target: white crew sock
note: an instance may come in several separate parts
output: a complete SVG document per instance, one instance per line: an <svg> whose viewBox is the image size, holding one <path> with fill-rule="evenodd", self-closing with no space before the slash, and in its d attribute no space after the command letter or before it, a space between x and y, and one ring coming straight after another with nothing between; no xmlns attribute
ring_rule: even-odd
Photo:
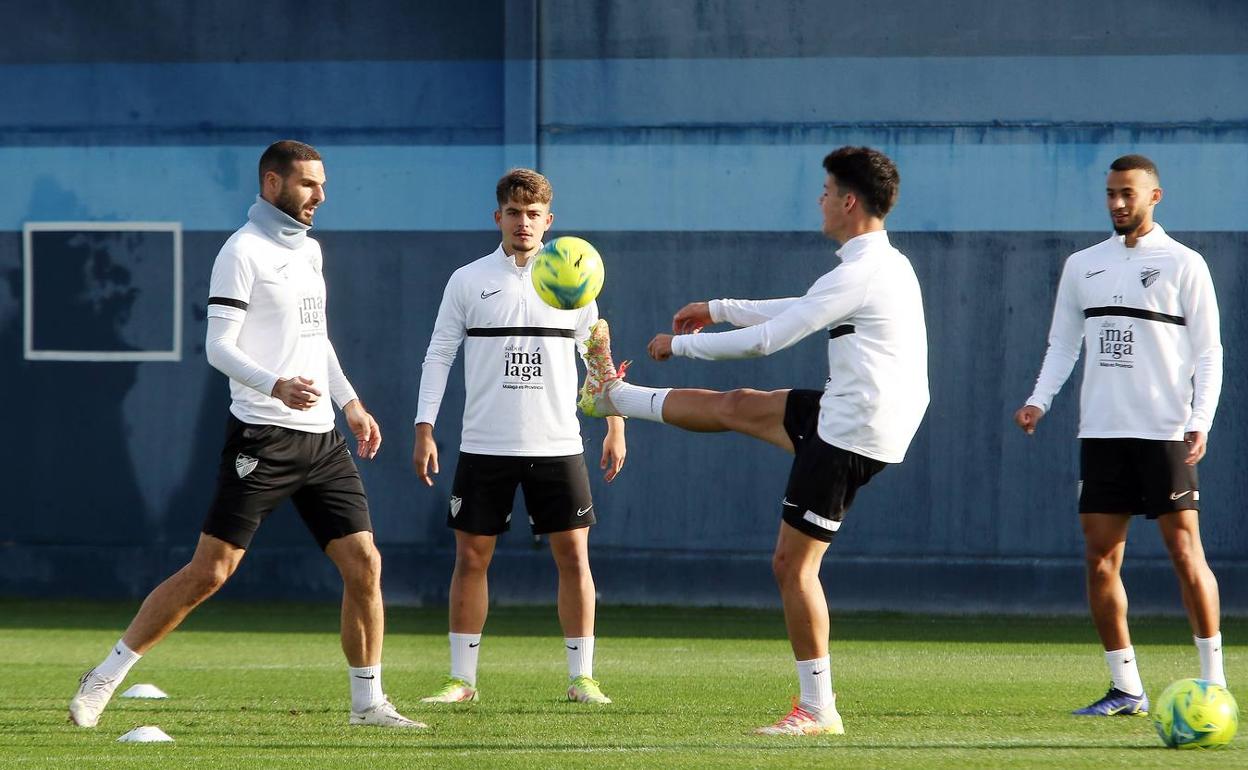
<svg viewBox="0 0 1248 770"><path fill-rule="evenodd" d="M586 637L568 638L564 639L567 656L569 678L575 678L582 675L593 679L593 661L595 642L595 636L584 636Z"/></svg>
<svg viewBox="0 0 1248 770"><path fill-rule="evenodd" d="M142 656L129 648L123 641L119 640L106 658L93 670L100 676L105 679L121 681L128 673L131 668Z"/></svg>
<svg viewBox="0 0 1248 770"><path fill-rule="evenodd" d="M351 697L351 707L353 712L361 713L381 703L385 697L383 692L381 680L381 664L372 666L358 667L348 667Z"/></svg>
<svg viewBox="0 0 1248 770"><path fill-rule="evenodd" d="M1220 632L1209 638L1194 637L1200 660L1201 668L1201 678L1226 688L1226 681L1223 667L1222 636Z"/></svg>
<svg viewBox="0 0 1248 770"><path fill-rule="evenodd" d="M1121 691L1134 696L1143 695L1144 689L1138 670L1135 653L1133 645L1123 649L1105 652L1105 658L1110 670L1113 686Z"/></svg>
<svg viewBox="0 0 1248 770"><path fill-rule="evenodd" d="M451 659L451 676L462 680L475 687L476 681L481 634L464 634L452 632L448 634L450 643Z"/></svg>
<svg viewBox="0 0 1248 770"><path fill-rule="evenodd" d="M814 713L834 704L834 699L830 666L830 655L815 659L796 662L800 688L799 705Z"/></svg>
<svg viewBox="0 0 1248 770"><path fill-rule="evenodd" d="M610 391L610 399L622 416L639 418L664 423L662 415L663 404L671 388L650 388L622 382Z"/></svg>

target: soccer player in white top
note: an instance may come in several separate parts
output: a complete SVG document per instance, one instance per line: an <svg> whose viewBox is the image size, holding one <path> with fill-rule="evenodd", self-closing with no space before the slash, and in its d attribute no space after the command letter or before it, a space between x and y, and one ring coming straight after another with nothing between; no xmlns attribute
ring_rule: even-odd
<svg viewBox="0 0 1248 770"><path fill-rule="evenodd" d="M341 633L351 692L350 724L408 728L426 727L399 714L381 689L383 620L379 559L362 482L343 438L335 429L330 397L343 411L363 459L375 458L383 439L376 421L364 408L344 374L328 336L321 248L307 233L324 198L325 172L319 152L305 144L287 140L272 144L259 161L260 194L248 213L248 222L228 239L214 262L208 300L206 350L209 363L229 377L232 401L216 494L191 561L150 593L125 633L101 664L84 675L69 708L70 720L82 727L94 727L113 693L136 661L176 628L193 609L216 592L235 571L263 518L289 497L320 546L338 568L344 581Z"/></svg>
<svg viewBox="0 0 1248 770"><path fill-rule="evenodd" d="M588 532L595 520L577 414L577 360L597 316L596 303L577 310L558 310L543 303L531 283L532 262L553 219L550 209L553 191L547 179L535 171L515 168L498 182L494 217L502 238L500 246L492 253L459 268L448 281L424 362L415 427L414 469L427 486L439 469L433 431L451 367L461 343L464 347L466 396L460 451L446 522L456 536L456 559L450 587L449 608L450 676L437 693L423 700L432 704L478 700L477 662L488 606L487 573L498 535L509 529L517 485L523 490L533 533L548 535L559 577L558 614L565 638L569 679L566 693L569 700L585 703L611 703L593 676L595 590L588 558ZM620 471L626 453L622 418L610 420L600 462L609 483Z"/></svg>
<svg viewBox="0 0 1248 770"><path fill-rule="evenodd" d="M884 220L896 201L900 179L893 163L883 153L864 147L843 147L827 155L823 164L827 175L820 201L825 236L840 243L840 264L818 279L802 297L764 300L717 300L688 304L673 317L674 336L660 333L649 343L649 355L660 362L674 356L720 360L770 355L818 332L826 332L829 377L823 390L731 391L644 388L625 383L609 359L590 374L582 399L582 409L593 416L619 415L649 419L696 432L735 431L760 439L796 455L781 505L782 519L773 561L800 683L800 697L790 712L776 723L756 730L761 734L807 735L845 732L835 704L828 647L829 615L818 573L821 560L859 489L888 464L901 462L928 406L927 345L920 287L910 262L889 243ZM743 328L720 333L698 333L705 325L724 321ZM602 320L590 348L608 344Z"/></svg>
<svg viewBox="0 0 1248 770"><path fill-rule="evenodd" d="M1113 680L1105 696L1074 714L1098 716L1144 714L1149 706L1128 632L1127 599L1120 573L1131 516L1141 514L1156 520L1173 564L1195 638L1203 678L1224 687L1218 584L1205 559L1199 528L1200 493L1196 465L1203 457L1221 389L1222 363L1218 308L1208 267L1201 255L1172 239L1152 217L1162 195L1157 168L1146 156L1126 155L1112 162L1106 184L1106 199L1115 236L1068 257L1061 275L1046 354L1033 394L1015 414L1015 424L1031 435L1071 372L1083 346L1085 360L1079 433L1081 444L1079 510L1085 544L1088 602Z"/></svg>

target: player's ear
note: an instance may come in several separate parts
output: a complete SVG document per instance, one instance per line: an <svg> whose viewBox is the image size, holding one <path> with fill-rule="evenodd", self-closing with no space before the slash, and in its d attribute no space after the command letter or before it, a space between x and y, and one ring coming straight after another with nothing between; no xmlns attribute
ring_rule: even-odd
<svg viewBox="0 0 1248 770"><path fill-rule="evenodd" d="M501 225L501 220L502 214L501 209L496 209L493 214L493 218L496 225Z"/></svg>
<svg viewBox="0 0 1248 770"><path fill-rule="evenodd" d="M1157 187L1152 190L1151 199L1151 204L1155 206L1162 200L1163 194L1163 188Z"/></svg>

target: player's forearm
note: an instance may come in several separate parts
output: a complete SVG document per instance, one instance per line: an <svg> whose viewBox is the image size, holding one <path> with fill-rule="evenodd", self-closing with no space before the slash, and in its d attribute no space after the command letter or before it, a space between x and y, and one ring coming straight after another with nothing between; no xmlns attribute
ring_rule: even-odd
<svg viewBox="0 0 1248 770"><path fill-rule="evenodd" d="M438 359L431 359L427 357L423 367L422 375L419 387L418 408L415 422L418 426L423 423L432 426L436 421L449 377L451 365Z"/></svg>
<svg viewBox="0 0 1248 770"><path fill-rule="evenodd" d="M333 345L327 341L327 358L329 389L332 400L344 411L349 403L353 401L359 401L357 396L342 368Z"/></svg>

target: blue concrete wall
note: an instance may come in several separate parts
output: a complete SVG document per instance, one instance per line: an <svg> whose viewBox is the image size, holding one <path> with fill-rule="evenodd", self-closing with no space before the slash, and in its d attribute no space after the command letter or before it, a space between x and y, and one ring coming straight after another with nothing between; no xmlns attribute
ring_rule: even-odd
<svg viewBox="0 0 1248 770"><path fill-rule="evenodd" d="M880 146L900 163L903 195L889 226L923 283L932 354L932 407L907 460L865 488L824 568L833 606L1077 611L1082 605L1081 544L1075 512L1077 378L1068 385L1038 437L1027 440L1007 423L1029 391L1041 358L1059 268L1065 255L1105 237L1101 176L1114 156L1144 151L1160 163L1166 194L1157 219L1208 258L1222 305L1227 378L1207 460L1202 464L1205 540L1230 610L1248 611L1248 526L1238 514L1246 496L1244 360L1248 176L1248 7L1236 2L1047 4L963 0L938 12L915 0L869 15L850 2L483 2L432 4L418 12L398 0L305 3L114 4L107 13L86 2L39 8L0 2L11 24L0 36L0 362L12 437L0 452L6 491L0 523L0 593L138 597L185 559L211 494L228 396L224 379L203 361L204 303L211 260L254 196L254 162L267 142L289 135L317 144L327 160L329 198L316 223L327 257L332 335L351 379L384 428L387 444L375 463L361 463L386 561L386 592L393 601L444 601L452 540L443 522L463 400L458 366L437 431L445 462L435 490L418 487L408 462L420 364L444 281L455 267L494 248L492 184L511 163L536 163L555 183L555 231L588 236L607 258L608 280L599 304L615 329L617 356L643 359L644 344L685 300L798 294L835 261L817 229L822 154L846 142ZM774 603L768 564L788 458L738 436L693 436L634 420L627 471L612 486L594 481L601 521L593 536L596 577L605 602ZM22 356L22 223L41 220L181 221L184 233L183 361L174 363L27 362ZM268 521L229 591L237 596L333 596L335 577L288 509ZM826 373L823 346L811 340L762 362L636 364L637 382L712 387L819 387ZM551 563L521 530L504 538L494 595L501 601L552 601ZM1128 551L1133 608L1176 612L1178 599L1154 528L1140 521ZM122 326L125 305L98 310L100 329ZM602 426L585 422L586 448L596 460Z"/></svg>

